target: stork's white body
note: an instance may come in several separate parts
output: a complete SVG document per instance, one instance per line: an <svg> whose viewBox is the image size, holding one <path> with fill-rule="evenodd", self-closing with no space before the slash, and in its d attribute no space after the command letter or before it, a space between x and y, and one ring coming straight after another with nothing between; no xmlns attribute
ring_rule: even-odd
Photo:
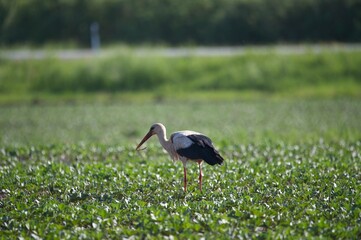
<svg viewBox="0 0 361 240"><path fill-rule="evenodd" d="M179 149L186 148L193 144L194 142L190 140L187 136L190 135L202 135L202 134L197 132L186 130L185 131L181 131L175 132L171 135L171 140L172 138L173 145L176 150Z"/></svg>
<svg viewBox="0 0 361 240"><path fill-rule="evenodd" d="M182 156L179 156L177 152L178 150L183 149L189 148L194 142L187 136L194 135L203 135L200 133L188 130L185 130L183 131L174 132L170 137L172 145L176 153L174 154L177 156L170 156L174 158L172 159L177 159L182 160ZM186 160L186 158L183 159Z"/></svg>

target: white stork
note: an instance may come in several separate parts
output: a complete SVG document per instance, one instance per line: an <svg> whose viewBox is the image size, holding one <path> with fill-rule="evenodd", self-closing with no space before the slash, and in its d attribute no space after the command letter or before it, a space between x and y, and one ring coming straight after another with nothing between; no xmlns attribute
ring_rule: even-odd
<svg viewBox="0 0 361 240"><path fill-rule="evenodd" d="M152 136L156 134L158 137L159 141L163 147L169 154L173 160L178 160L182 161L184 169L184 191L187 192L187 182L186 165L188 160L191 160L197 162L199 166L199 187L202 192L202 171L201 166L203 161L211 165L217 164L222 165L224 159L214 147L210 138L200 133L188 130L175 132L171 135L169 140L167 139L166 134L166 129L164 125L160 123L154 123L151 127L148 133L144 137L135 149L138 150L144 142L145 142Z"/></svg>

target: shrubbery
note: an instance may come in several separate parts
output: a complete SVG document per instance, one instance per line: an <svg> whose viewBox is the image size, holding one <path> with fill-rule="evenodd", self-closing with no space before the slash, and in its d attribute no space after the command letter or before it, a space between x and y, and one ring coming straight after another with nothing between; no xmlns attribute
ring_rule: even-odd
<svg viewBox="0 0 361 240"><path fill-rule="evenodd" d="M315 92L326 88L331 91L344 91L348 94L352 94L360 89L361 69L361 54L357 52L333 53L329 52L317 53L291 54L285 55L268 52L257 54L252 52L242 55L227 57L212 57L208 58L200 57L169 58L152 55L140 57L130 53L95 59L67 60L54 59L13 61L0 61L0 93L36 93L40 92L51 93L84 92L119 92L142 91L156 91L167 92L216 90L233 91L255 91L267 93L292 93L313 88Z"/></svg>
<svg viewBox="0 0 361 240"><path fill-rule="evenodd" d="M83 0L56 0L52 1L34 0L0 1L0 42L4 45L19 43L44 44L50 41L73 42L87 47L89 40L89 27L92 22L98 22L100 26L101 38L103 42L154 43L182 44L189 43L214 45L280 42L323 41L361 41L361 3L357 0L301 0L297 1L281 0L188 0L181 1L163 0L142 1L122 0L113 1Z"/></svg>

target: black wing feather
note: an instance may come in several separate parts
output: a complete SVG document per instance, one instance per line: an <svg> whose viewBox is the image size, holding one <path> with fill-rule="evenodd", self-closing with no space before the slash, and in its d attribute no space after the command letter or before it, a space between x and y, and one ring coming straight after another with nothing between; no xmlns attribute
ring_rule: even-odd
<svg viewBox="0 0 361 240"><path fill-rule="evenodd" d="M202 159L206 162L211 165L219 164L221 165L223 163L224 159L214 147L212 143L211 139L206 136L202 135L192 134L194 135L188 135L187 137L192 140L193 144L187 148L182 149L178 149L177 152L180 156L183 156L189 159Z"/></svg>

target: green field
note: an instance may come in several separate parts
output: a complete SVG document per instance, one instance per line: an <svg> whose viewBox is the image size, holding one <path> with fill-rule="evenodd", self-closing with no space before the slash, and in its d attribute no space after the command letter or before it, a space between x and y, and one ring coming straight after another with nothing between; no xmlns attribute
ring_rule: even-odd
<svg viewBox="0 0 361 240"><path fill-rule="evenodd" d="M356 238L360 236L361 212L361 177L360 173L361 147L360 100L283 100L275 101L166 103L155 104L140 103L109 105L6 106L1 108L1 124L0 179L1 197L0 226L3 237L79 238L161 237L190 238L319 238ZM169 127L169 131L190 128L206 133L212 138L226 160L224 166L212 167L204 164L204 192L200 193L197 187L197 165L189 165L189 191L185 194L182 189L182 167L179 162L173 163L161 150L155 138L148 143L148 148L142 152L137 152L133 149L148 129L150 124L160 120Z"/></svg>
<svg viewBox="0 0 361 240"><path fill-rule="evenodd" d="M320 51L312 50L291 54L278 53L271 47L259 51L255 48L245 48L244 54L229 56L217 56L207 57L192 55L181 57L172 57L162 56L155 51L145 50L143 55L131 48L123 48L105 49L103 57L71 60L63 60L55 58L50 53L48 58L36 60L25 60L13 61L0 58L0 104L11 104L21 102L39 102L57 100L74 101L87 99L91 95L107 101L117 100L126 100L136 92L140 98L161 100L166 99L197 99L199 94L205 99L229 99L229 95L238 99L253 99L261 97L284 98L310 98L361 97L361 51L329 51L325 49ZM161 47L158 52L162 51Z"/></svg>
<svg viewBox="0 0 361 240"><path fill-rule="evenodd" d="M119 102L118 104L44 105L37 106L25 105L6 106L0 107L0 128L1 134L0 143L5 146L14 145L36 146L50 143L59 144L66 144L81 143L90 144L95 143L111 145L134 146L154 122L161 122L168 126L168 133L184 129L191 129L206 133L211 137L217 139L217 143L221 145L253 143L262 143L271 140L295 143L302 143L324 139L328 141L351 140L361 140L361 103L359 99L311 100L285 100L221 101L205 102L205 101L149 103L139 103Z"/></svg>
<svg viewBox="0 0 361 240"><path fill-rule="evenodd" d="M173 239L356 239L361 237L361 130L360 65L361 53L296 54L288 57L275 54L248 54L234 57L154 59L147 58L143 69L143 58L135 58L119 71L113 71L126 62L113 62L114 58L109 59L65 61L57 60L24 61L0 61L1 90L0 101L0 239L119 239L123 238L148 239L168 238ZM135 147L154 121L164 123L170 133L178 130L189 129L202 132L211 137L225 160L222 166L203 165L204 176L203 193L198 190L198 165L188 164L189 190L183 193L183 171L181 162L172 162L154 137L146 143L146 150L135 152ZM130 89L115 88L128 81ZM149 85L157 83L154 88L144 89L142 81ZM133 86L132 79L140 80ZM91 89L97 85L101 90ZM184 81L183 87L176 87ZM227 81L221 81L227 75Z"/></svg>
<svg viewBox="0 0 361 240"><path fill-rule="evenodd" d="M116 239L124 237L148 238L171 237L183 239L210 238L341 238L352 239L360 237L361 191L360 159L361 141L340 141L327 144L321 141L310 144L291 144L281 143L229 145L220 149L226 158L225 166L217 167L204 166L204 192L200 194L197 184L197 166L189 165L189 192L184 195L182 188L182 172L180 163L174 164L158 150L152 149L139 155L133 149L116 146L92 145L55 145L39 147L17 148L6 148L1 150L1 226L2 238L30 237L61 238L112 238Z"/></svg>

